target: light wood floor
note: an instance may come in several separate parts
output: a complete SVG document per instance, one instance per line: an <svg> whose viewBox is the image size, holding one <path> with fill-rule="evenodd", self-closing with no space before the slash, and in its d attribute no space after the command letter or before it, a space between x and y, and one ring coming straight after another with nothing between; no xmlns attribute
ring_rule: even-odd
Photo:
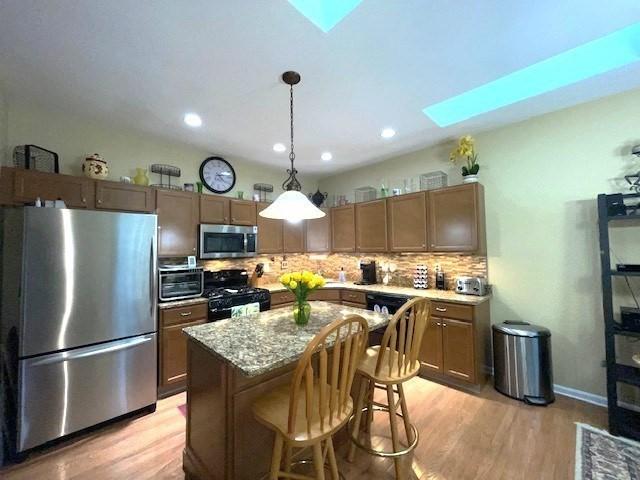
<svg viewBox="0 0 640 480"><path fill-rule="evenodd" d="M403 462L410 479L430 480L501 479L572 479L574 470L575 422L584 422L599 427L606 427L606 410L561 396L548 408L531 407L504 397L487 385L480 395L472 395L417 378L408 383L405 389L413 422L417 425L421 435L420 442L412 457ZM181 394L160 401L154 414L120 422L36 454L22 464L0 469L0 478L7 480L56 479L60 480L83 479L183 479L182 460L185 421L177 407L185 402L185 395ZM338 450L341 471L347 479L394 479L392 460L371 457L359 451L353 465L345 461L346 451L344 446ZM386 436L387 418L378 413L374 433Z"/></svg>

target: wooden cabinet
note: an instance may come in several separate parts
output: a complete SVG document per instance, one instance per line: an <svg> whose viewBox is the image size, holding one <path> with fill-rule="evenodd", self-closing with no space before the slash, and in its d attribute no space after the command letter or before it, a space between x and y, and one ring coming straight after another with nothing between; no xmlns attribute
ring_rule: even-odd
<svg viewBox="0 0 640 480"><path fill-rule="evenodd" d="M14 173L13 196L16 203L30 203L35 201L38 197L42 200L63 200L68 208L94 208L94 181L85 177L40 172L33 170L15 169Z"/></svg>
<svg viewBox="0 0 640 480"><path fill-rule="evenodd" d="M305 222L301 221L296 223L292 223L288 221L283 221L283 247L284 253L302 253L305 249Z"/></svg>
<svg viewBox="0 0 640 480"><path fill-rule="evenodd" d="M283 253L284 249L283 244L283 222L279 220L268 219L257 215L258 237L258 254L264 254ZM257 208L258 213L268 207L270 203L259 203Z"/></svg>
<svg viewBox="0 0 640 480"><path fill-rule="evenodd" d="M201 194L200 197L200 223L207 224L219 224L226 225L230 223L230 199L222 196Z"/></svg>
<svg viewBox="0 0 640 480"><path fill-rule="evenodd" d="M354 204L333 208L331 214L332 247L332 251L337 252L354 252L356 245L355 210L355 206L354 208Z"/></svg>
<svg viewBox="0 0 640 480"><path fill-rule="evenodd" d="M271 293L271 308L277 308L285 306L288 306L293 304L295 300L294 294L287 290L281 291Z"/></svg>
<svg viewBox="0 0 640 480"><path fill-rule="evenodd" d="M10 206L16 204L14 197L13 191L14 187L15 169L8 167L0 167L0 206Z"/></svg>
<svg viewBox="0 0 640 480"><path fill-rule="evenodd" d="M189 192L166 190L158 190L156 199L158 220L158 255L168 257L195 255L197 248L197 229L199 217L199 199L197 194Z"/></svg>
<svg viewBox="0 0 640 480"><path fill-rule="evenodd" d="M366 304L367 302L366 297L366 293L362 291L358 291L342 289L341 292L341 299L343 304L347 305L356 306L362 308L366 308Z"/></svg>
<svg viewBox="0 0 640 480"><path fill-rule="evenodd" d="M230 199L230 210L231 224L238 225L255 226L257 222L256 214L257 215L256 203L252 201Z"/></svg>
<svg viewBox="0 0 640 480"><path fill-rule="evenodd" d="M484 196L482 185L475 183L428 191L428 232L430 251L439 252L473 252L482 253L486 252L485 239Z"/></svg>
<svg viewBox="0 0 640 480"><path fill-rule="evenodd" d="M387 251L387 222L386 200L382 199L361 203L355 204L356 250L360 252L383 252Z"/></svg>
<svg viewBox="0 0 640 480"><path fill-rule="evenodd" d="M388 229L388 233L389 250L395 252L414 252L425 251L427 248L427 217L426 212L427 196L425 191L416 193L387 198Z"/></svg>
<svg viewBox="0 0 640 480"><path fill-rule="evenodd" d="M308 220L306 223L306 251L314 253L327 252L331 251L331 213L330 209L322 209L326 215L319 219Z"/></svg>
<svg viewBox="0 0 640 480"><path fill-rule="evenodd" d="M424 334L419 355L422 374L428 377L432 376L439 380L450 380L463 381L466 385L480 386L486 377L485 366L491 363L487 356L491 352L490 343L489 301L475 306L457 304L445 302L433 301L430 321Z"/></svg>
<svg viewBox="0 0 640 480"><path fill-rule="evenodd" d="M160 310L159 373L159 395L164 396L175 393L184 389L186 384L187 360L186 355L187 339L182 332L184 328L205 323L207 319L207 307L205 303L184 307L179 307Z"/></svg>
<svg viewBox="0 0 640 480"><path fill-rule="evenodd" d="M337 289L331 289L321 288L310 293L308 299L315 301L326 301L332 303L341 304L341 290Z"/></svg>
<svg viewBox="0 0 640 480"><path fill-rule="evenodd" d="M103 181L95 181L95 208L98 209L135 212L145 212L149 213L155 211L155 193L153 188L119 182Z"/></svg>

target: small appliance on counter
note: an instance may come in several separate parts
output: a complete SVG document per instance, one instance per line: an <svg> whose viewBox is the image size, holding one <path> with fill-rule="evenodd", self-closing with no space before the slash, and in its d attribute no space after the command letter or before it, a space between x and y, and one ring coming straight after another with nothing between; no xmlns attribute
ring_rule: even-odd
<svg viewBox="0 0 640 480"><path fill-rule="evenodd" d="M255 288L248 286L248 274L246 270L242 269L229 269L212 272L208 271L204 272L204 281L205 287L203 296L208 297L208 317L209 321L214 321L224 319L231 318L234 308L258 302L260 311L265 311L270 309L270 301L271 297L270 293L267 289L259 288Z"/></svg>
<svg viewBox="0 0 640 480"><path fill-rule="evenodd" d="M159 280L158 284L160 301L170 301L201 297L203 293L204 283L203 267L191 267L188 265L164 265L158 268L159 274Z"/></svg>
<svg viewBox="0 0 640 480"><path fill-rule="evenodd" d="M436 289L441 290L445 290L446 288L445 274L443 270L441 269L440 265L436 265L435 278L436 276Z"/></svg>
<svg viewBox="0 0 640 480"><path fill-rule="evenodd" d="M361 281L354 283L360 285L369 285L377 283L376 266L376 262L372 260L368 261L362 260L360 261L361 277Z"/></svg>
<svg viewBox="0 0 640 480"><path fill-rule="evenodd" d="M468 295L484 296L487 295L488 291L486 279L482 277L461 276L456 278L456 285L455 289L456 293Z"/></svg>

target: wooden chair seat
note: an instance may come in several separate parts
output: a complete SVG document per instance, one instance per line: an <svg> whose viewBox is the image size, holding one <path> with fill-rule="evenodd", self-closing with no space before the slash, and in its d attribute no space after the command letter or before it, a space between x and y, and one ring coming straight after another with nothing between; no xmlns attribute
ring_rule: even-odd
<svg viewBox="0 0 640 480"><path fill-rule="evenodd" d="M253 411L258 421L275 430L285 437L286 441L294 443L301 447L325 437L333 434L347 422L353 412L353 403L351 397L347 395L345 407L330 417L320 421L320 389L318 383L314 381L313 396L311 403L312 415L308 426L308 420L305 414L307 407L306 402L298 402L293 431L289 432L289 401L291 394L291 385L284 385L271 391L253 405ZM304 387L300 387L299 394L302 398L305 394ZM337 398L343 398L342 393L337 389ZM329 391L329 385L325 385L326 391Z"/></svg>
<svg viewBox="0 0 640 480"><path fill-rule="evenodd" d="M375 346L369 348L365 351L365 355L358 366L357 373L365 376L373 380L378 384L391 385L404 382L412 378L417 375L420 369L419 363L415 362L399 375L397 369L399 353L386 347L381 353L381 346ZM380 357L381 359L381 367L377 373L376 369ZM404 357L399 361L404 364ZM391 362L389 362L389 355L391 355Z"/></svg>

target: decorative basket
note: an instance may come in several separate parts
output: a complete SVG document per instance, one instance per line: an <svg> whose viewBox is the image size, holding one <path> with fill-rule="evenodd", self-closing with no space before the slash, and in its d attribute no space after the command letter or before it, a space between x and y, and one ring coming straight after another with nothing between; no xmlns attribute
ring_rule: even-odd
<svg viewBox="0 0 640 480"><path fill-rule="evenodd" d="M445 172L441 171L436 171L420 175L420 190L429 190L441 188L448 186L448 176Z"/></svg>
<svg viewBox="0 0 640 480"><path fill-rule="evenodd" d="M359 187L354 190L355 194L355 202L364 202L377 199L377 192L375 188L368 186L366 187Z"/></svg>

